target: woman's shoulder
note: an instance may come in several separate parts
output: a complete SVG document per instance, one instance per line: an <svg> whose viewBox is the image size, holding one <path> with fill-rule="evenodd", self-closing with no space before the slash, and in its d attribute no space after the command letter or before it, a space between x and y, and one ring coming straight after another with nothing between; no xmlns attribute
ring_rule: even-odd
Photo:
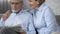
<svg viewBox="0 0 60 34"><path fill-rule="evenodd" d="M8 18L11 13L10 10L7 10L4 14L3 16L2 14L2 17L4 21Z"/></svg>
<svg viewBox="0 0 60 34"><path fill-rule="evenodd" d="M27 10L24 10L23 14L27 15L31 15L31 13L29 11L28 13L29 9L25 9Z"/></svg>

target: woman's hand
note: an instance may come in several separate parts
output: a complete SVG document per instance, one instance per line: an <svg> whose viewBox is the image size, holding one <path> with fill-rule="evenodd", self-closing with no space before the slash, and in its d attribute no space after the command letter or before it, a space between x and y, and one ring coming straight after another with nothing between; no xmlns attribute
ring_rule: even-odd
<svg viewBox="0 0 60 34"><path fill-rule="evenodd" d="M11 12L10 11L9 9L8 11L6 11L2 16L4 22L9 16Z"/></svg>
<svg viewBox="0 0 60 34"><path fill-rule="evenodd" d="M20 30L20 34L26 34L26 31L22 30Z"/></svg>

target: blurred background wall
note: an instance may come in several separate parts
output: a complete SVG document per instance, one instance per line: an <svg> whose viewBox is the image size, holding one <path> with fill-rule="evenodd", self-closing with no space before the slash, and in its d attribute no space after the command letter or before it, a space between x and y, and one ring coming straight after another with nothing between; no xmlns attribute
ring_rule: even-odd
<svg viewBox="0 0 60 34"><path fill-rule="evenodd" d="M0 0L0 13L4 13L6 10L10 9L10 0Z"/></svg>
<svg viewBox="0 0 60 34"><path fill-rule="evenodd" d="M48 6L52 8L54 13L57 15L60 15L60 0L46 0L46 2L45 2Z"/></svg>

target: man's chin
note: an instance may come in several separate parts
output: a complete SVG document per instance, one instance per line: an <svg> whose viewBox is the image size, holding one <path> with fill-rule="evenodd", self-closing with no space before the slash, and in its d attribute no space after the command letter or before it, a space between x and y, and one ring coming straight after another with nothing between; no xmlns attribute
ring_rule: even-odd
<svg viewBox="0 0 60 34"><path fill-rule="evenodd" d="M17 10L11 10L16 13L17 12L19 11Z"/></svg>

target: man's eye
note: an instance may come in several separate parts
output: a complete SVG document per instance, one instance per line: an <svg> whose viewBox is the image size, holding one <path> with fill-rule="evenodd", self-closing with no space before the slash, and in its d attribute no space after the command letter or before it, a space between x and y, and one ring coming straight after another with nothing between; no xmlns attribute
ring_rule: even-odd
<svg viewBox="0 0 60 34"><path fill-rule="evenodd" d="M20 4L18 3L10 3L13 4Z"/></svg>
<svg viewBox="0 0 60 34"><path fill-rule="evenodd" d="M15 3L10 3L13 4Z"/></svg>
<svg viewBox="0 0 60 34"><path fill-rule="evenodd" d="M20 3L16 3L14 4L18 4Z"/></svg>

